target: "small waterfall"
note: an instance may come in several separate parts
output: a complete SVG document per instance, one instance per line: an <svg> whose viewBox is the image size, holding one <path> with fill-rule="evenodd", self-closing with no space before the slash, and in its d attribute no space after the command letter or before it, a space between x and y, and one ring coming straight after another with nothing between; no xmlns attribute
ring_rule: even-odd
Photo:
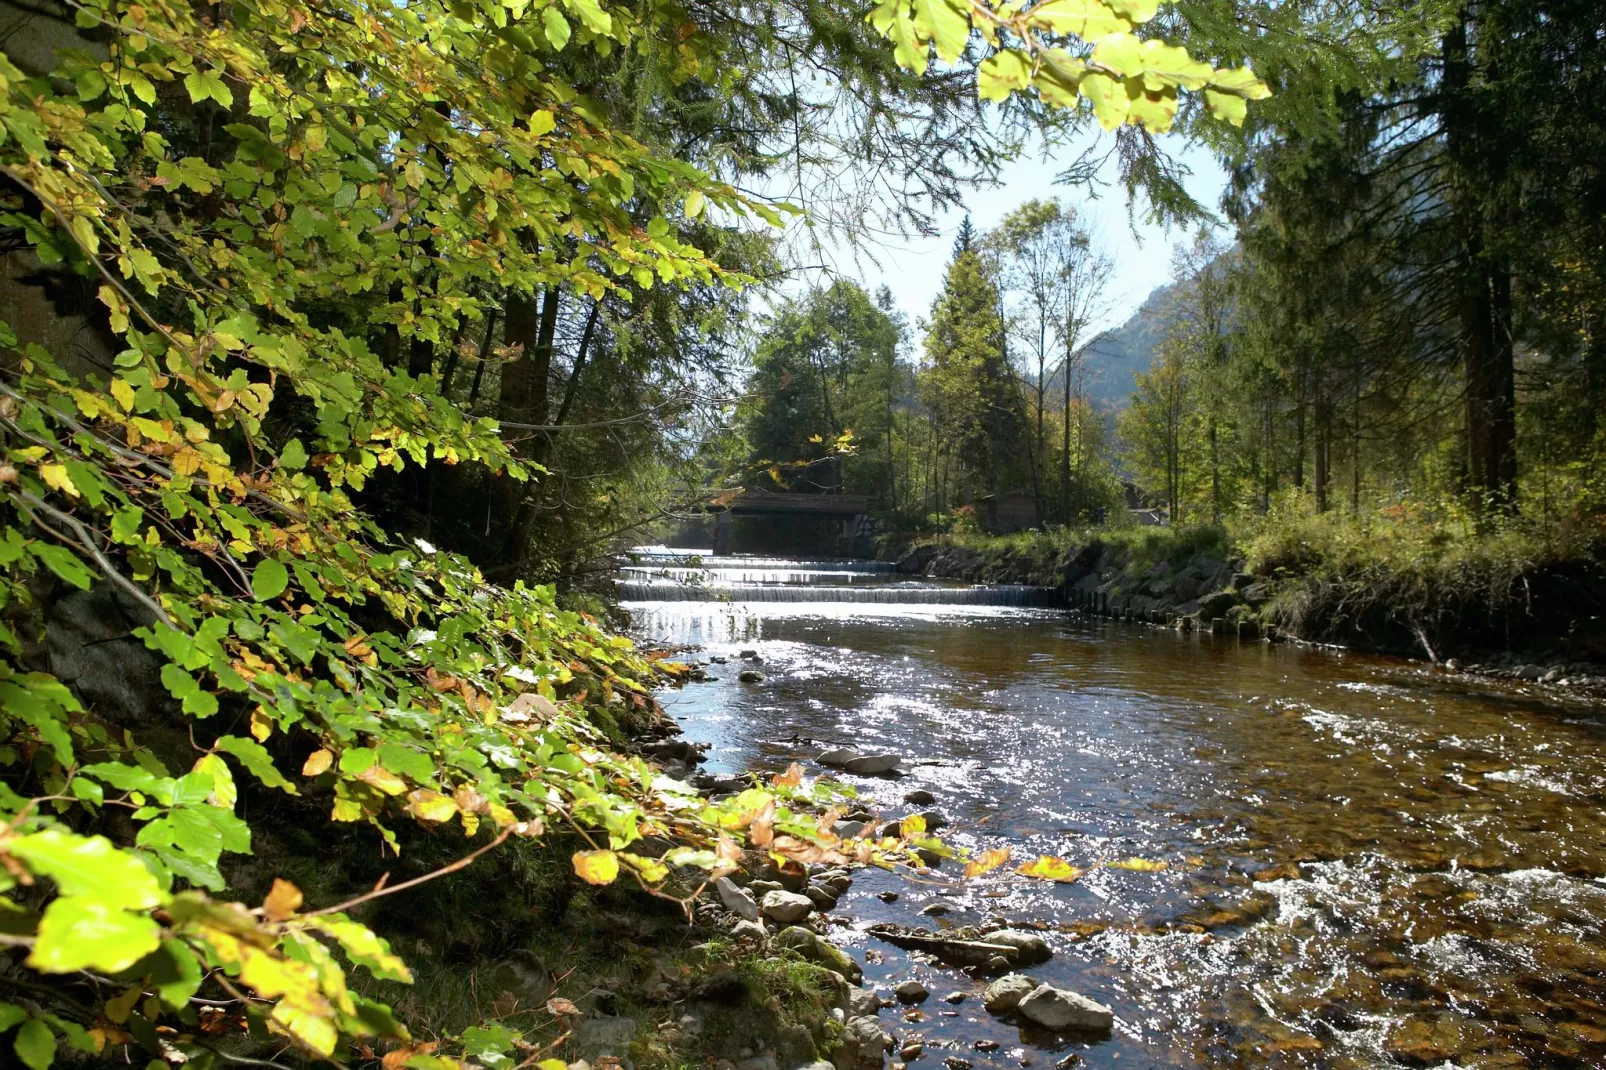
<svg viewBox="0 0 1606 1070"><path fill-rule="evenodd" d="M1021 585L989 585L954 587L920 584L841 586L725 585L698 586L623 580L617 586L619 599L631 602L669 601L721 601L740 602L917 604L1046 607L1059 604L1059 593L1056 589Z"/></svg>

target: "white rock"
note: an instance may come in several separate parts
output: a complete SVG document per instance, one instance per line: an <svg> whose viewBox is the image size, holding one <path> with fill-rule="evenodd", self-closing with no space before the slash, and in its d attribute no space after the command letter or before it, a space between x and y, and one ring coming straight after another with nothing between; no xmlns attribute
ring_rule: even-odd
<svg viewBox="0 0 1606 1070"><path fill-rule="evenodd" d="M750 938L761 943L767 939L768 933L761 921L743 919L739 921L732 927L730 935L736 939Z"/></svg>
<svg viewBox="0 0 1606 1070"><path fill-rule="evenodd" d="M835 748L824 751L816 759L824 765L836 767L844 767L850 762L860 757L859 751L850 748Z"/></svg>
<svg viewBox="0 0 1606 1070"><path fill-rule="evenodd" d="M726 909L749 921L759 921L760 915L756 902L751 892L737 885L727 877L721 876L714 881L714 886L719 899Z"/></svg>
<svg viewBox="0 0 1606 1070"><path fill-rule="evenodd" d="M878 754L855 757L845 762L842 766L847 772L860 775L871 775L894 771L901 760L900 756L891 754Z"/></svg>
<svg viewBox="0 0 1606 1070"><path fill-rule="evenodd" d="M1021 1015L1029 1020L1054 1030L1075 1030L1093 1032L1109 1032L1113 1026L1114 1017L1112 1009L1076 993L1046 985L1040 985L1019 1002L1017 1009Z"/></svg>
<svg viewBox="0 0 1606 1070"><path fill-rule="evenodd" d="M761 912L766 916L782 924L788 924L803 920L813 911L814 905L810 899L803 895L782 890L766 892L760 906Z"/></svg>
<svg viewBox="0 0 1606 1070"><path fill-rule="evenodd" d="M880 1005L880 997L875 993L857 986L849 986L847 1000L847 1012L854 1017L874 1017L878 1012Z"/></svg>
<svg viewBox="0 0 1606 1070"><path fill-rule="evenodd" d="M1004 929L984 934L981 938L983 942L1008 946L1014 950L1007 956L1012 962L1024 965L1031 965L1047 961L1053 955L1044 937L1034 933L1020 930Z"/></svg>
<svg viewBox="0 0 1606 1070"><path fill-rule="evenodd" d="M913 980L908 980L895 987L894 992L900 1002L912 1004L924 1001L929 995L929 989L919 981Z"/></svg>
<svg viewBox="0 0 1606 1070"><path fill-rule="evenodd" d="M984 1005L989 1012L1004 1013L1015 1009L1023 998L1038 987L1038 982L1022 974L1009 974L994 981L988 985L983 994Z"/></svg>

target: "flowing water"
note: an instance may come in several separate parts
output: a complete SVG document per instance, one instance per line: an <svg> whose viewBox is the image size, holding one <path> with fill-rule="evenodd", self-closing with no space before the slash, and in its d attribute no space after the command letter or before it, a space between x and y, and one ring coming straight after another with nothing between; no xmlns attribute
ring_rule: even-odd
<svg viewBox="0 0 1606 1070"><path fill-rule="evenodd" d="M957 1056L978 1067L1049 1066L1606 1067L1606 711L1438 672L1420 665L1149 629L1038 608L838 601L836 592L875 582L869 572L819 592L828 602L752 602L721 578L721 567L751 571L760 564L737 561L708 570L699 583L729 589L730 601L644 600L626 603L647 640L700 646L714 680L661 695L691 740L710 744L707 767L717 773L778 770L799 759L811 775L828 773L809 759L828 744L905 755L902 777L841 777L888 818L910 811L904 793L923 787L953 824L943 838L972 850L1008 845L1017 862L1046 853L1091 868L1076 884L1051 884L1015 876L1008 867L966 883L951 862L925 877L865 871L839 903L831 936L866 964L866 984L886 988L914 976L934 993L906 1022L903 1009L882 1011L883 1025L901 1039L923 1038L927 1053L911 1070ZM1044 927L1055 957L1029 974L1109 1004L1118 1014L1115 1035L1102 1041L1042 1034L985 1013L980 981L879 941L864 928L882 920L937 929L996 918ZM755 651L766 680L740 684L741 651ZM1167 864L1157 873L1095 865L1132 857ZM853 566L814 562L796 572L841 572ZM920 914L935 903L951 910L940 918Z"/></svg>

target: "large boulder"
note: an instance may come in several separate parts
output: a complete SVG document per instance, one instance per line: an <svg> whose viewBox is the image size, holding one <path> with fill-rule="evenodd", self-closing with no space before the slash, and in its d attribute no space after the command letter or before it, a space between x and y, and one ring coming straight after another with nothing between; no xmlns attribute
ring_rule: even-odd
<svg viewBox="0 0 1606 1070"><path fill-rule="evenodd" d="M1113 1028L1114 1015L1112 1009L1076 993L1045 984L1039 986L1020 1000L1016 1009L1026 1019L1050 1029L1105 1033Z"/></svg>
<svg viewBox="0 0 1606 1070"><path fill-rule="evenodd" d="M782 890L766 892L759 907L763 915L781 924L791 924L804 919L814 910L814 904L807 896Z"/></svg>
<svg viewBox="0 0 1606 1070"><path fill-rule="evenodd" d="M1025 965L1033 965L1048 961L1052 956L1052 952L1044 938L1040 934L1019 930L1003 929L983 934L981 939L989 944L1004 945L1013 950L1005 956L1012 964Z"/></svg>
<svg viewBox="0 0 1606 1070"><path fill-rule="evenodd" d="M985 1008L990 1012L1000 1014L1014 1010L1024 998L1038 987L1038 982L1024 975L1011 973L994 981L984 990L983 999Z"/></svg>
<svg viewBox="0 0 1606 1070"><path fill-rule="evenodd" d="M143 641L132 634L134 628L150 624L155 619L148 609L125 593L102 581L86 590L74 591L54 601L49 611L45 636L50 672L74 691L85 707L106 720L123 727L144 727L175 705L160 677L164 659L147 649Z"/></svg>
<svg viewBox="0 0 1606 1070"><path fill-rule="evenodd" d="M1227 591L1219 591L1199 598L1199 617L1204 620L1209 620L1219 617L1224 617L1229 609L1237 603L1237 596Z"/></svg>

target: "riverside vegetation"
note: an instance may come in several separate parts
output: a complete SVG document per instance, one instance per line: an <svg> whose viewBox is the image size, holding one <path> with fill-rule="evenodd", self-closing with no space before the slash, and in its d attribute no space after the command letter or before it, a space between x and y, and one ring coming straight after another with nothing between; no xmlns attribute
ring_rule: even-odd
<svg viewBox="0 0 1606 1070"><path fill-rule="evenodd" d="M674 757L651 693L681 670L609 631L557 593L620 532L637 528L705 455L682 430L716 411L698 391L730 377L721 356L744 289L776 273L782 254L768 229L802 213L828 227L837 208L813 174L902 175L879 207L914 226L1014 153L1023 128L1060 145L1092 121L1116 133L1127 187L1165 218L1198 214L1151 134L1175 128L1236 152L1269 123L1323 123L1335 97L1376 92L1431 52L1454 21L1411 5L1372 13L1362 33L1342 15L1205 1L1163 12L1149 0L1056 0L1034 5L887 0L867 11L820 3L747 5L470 2L187 5L74 0L25 8L0 60L0 216L16 314L0 333L0 709L3 1043L30 1070L103 1060L203 1067L276 1061L427 1068L556 1065L584 1041L616 1051L634 1009L688 990L727 1004L744 992L800 1060L845 1040L826 1012L840 988L800 954L727 957L718 939L649 957L709 880L743 864L795 881L806 864L924 865L945 847L907 820L896 837L841 837L838 789L788 773L709 796L662 772ZM964 415L961 465L998 462L995 399L970 372L999 372L975 323L988 297L979 253L954 271L967 286L941 321L963 356L937 394ZM742 1053L712 1011L703 1026L625 1044L644 1063ZM796 204L747 192L766 182L795 185ZM1032 427L1045 441L1046 377Z"/></svg>
<svg viewBox="0 0 1606 1070"><path fill-rule="evenodd" d="M1 330L0 678L4 1044L24 1066L104 1060L199 1066L278 1059L421 1067L534 1065L595 1025L553 988L518 983L517 950L577 982L598 977L565 960L621 880L678 903L752 851L782 871L817 862L919 862L903 840L838 837L832 787L785 776L711 801L624 748L656 721L651 689L673 672L523 578L540 575L583 472L554 431L576 424L635 430L696 373L696 342L768 261L742 222L775 223L798 208L742 192L777 129L798 135L815 98L775 94L798 53L819 57L870 105L859 122L938 116L981 93L1023 115L1087 101L1105 127L1165 130L1185 103L1194 122L1243 123L1247 102L1268 95L1230 33L1208 47L1220 67L1137 31L1158 13L1144 1L1047 7L885 3L866 13L777 7L738 15L661 3L184 4L77 1L26 9L0 63L0 194L9 266L43 284L12 291L22 313ZM743 963L738 979L816 1021L801 1054L826 1045L820 978L789 961ZM989 141L942 117L937 131L867 151L871 158L936 153L935 197L953 194L949 155L989 159ZM605 493L568 549L608 531ZM927 71L929 51L976 69L959 81ZM515 963L499 985L477 968L492 955ZM583 322L565 366L552 357L574 318ZM619 926L590 952L618 960Z"/></svg>

